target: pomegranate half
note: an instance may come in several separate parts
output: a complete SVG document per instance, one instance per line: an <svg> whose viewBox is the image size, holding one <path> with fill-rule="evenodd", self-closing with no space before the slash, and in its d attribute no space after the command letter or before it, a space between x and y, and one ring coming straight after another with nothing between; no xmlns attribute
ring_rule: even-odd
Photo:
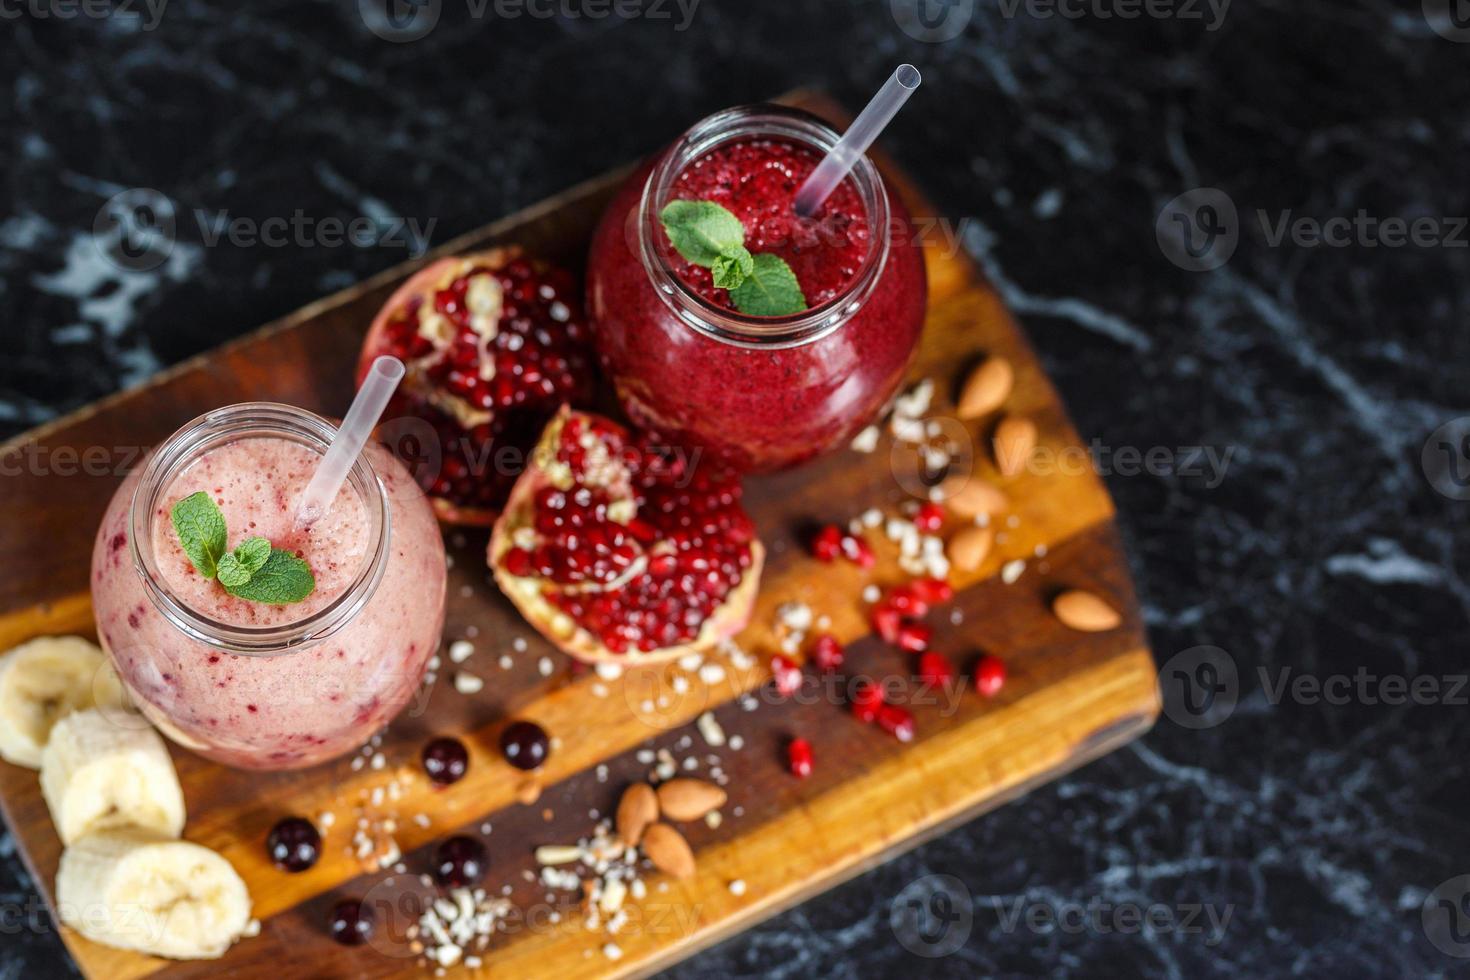
<svg viewBox="0 0 1470 980"><path fill-rule="evenodd" d="M403 361L408 371L384 417L416 416L430 423L440 441L440 466L419 478L442 521L459 524L490 525L504 502L542 428L562 404L590 398L593 370L576 282L568 272L524 256L518 248L506 247L436 261L414 275L395 291L373 321L362 348L356 374L359 385L377 355L392 354Z"/></svg>
<svg viewBox="0 0 1470 980"><path fill-rule="evenodd" d="M765 552L742 505L738 477L671 448L654 445L653 437L636 435L600 416L563 409L548 425L523 476L515 486L492 535L487 556L498 584L530 623L565 652L589 662L643 663L664 660L707 648L739 632L748 622L757 592Z"/></svg>

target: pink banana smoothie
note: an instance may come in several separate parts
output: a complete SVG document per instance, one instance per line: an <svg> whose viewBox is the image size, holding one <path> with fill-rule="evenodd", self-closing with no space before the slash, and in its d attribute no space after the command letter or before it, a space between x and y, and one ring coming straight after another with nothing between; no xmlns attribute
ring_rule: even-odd
<svg viewBox="0 0 1470 980"><path fill-rule="evenodd" d="M373 519L383 513L381 498L368 498L349 480L326 515L302 532L292 528L296 503L320 459L319 449L285 437L249 436L204 449L152 492L144 485L153 507L135 514L133 499L143 471L135 471L118 490L99 529L92 561L92 590L100 639L142 712L173 740L216 761L246 769L304 768L354 750L401 711L418 693L427 660L436 652L442 632L446 570L442 540L434 517L415 481L386 450L372 444L364 454L386 491L390 519L386 528ZM256 535L308 562L317 584L313 593L298 603L272 605L239 599L193 568L169 517L174 503L198 491L207 491L225 517L229 549ZM232 628L284 636L313 617L330 617L361 599L363 604L332 634L316 641L282 641L283 649L249 654L231 651ZM226 629L192 637L158 598L160 592L203 621ZM142 516L152 560L140 562L131 534ZM366 569L382 568L376 587L361 581Z"/></svg>

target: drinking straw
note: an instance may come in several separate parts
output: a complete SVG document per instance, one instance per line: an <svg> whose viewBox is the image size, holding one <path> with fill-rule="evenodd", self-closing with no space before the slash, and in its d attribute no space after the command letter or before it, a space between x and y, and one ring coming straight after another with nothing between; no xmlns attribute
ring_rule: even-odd
<svg viewBox="0 0 1470 980"><path fill-rule="evenodd" d="M302 495L295 518L296 527L304 529L326 514L350 472L391 397L405 373L405 366L397 357L381 356L376 359L351 405L343 422Z"/></svg>
<svg viewBox="0 0 1470 980"><path fill-rule="evenodd" d="M912 64L902 64L895 71L798 191L794 203L796 212L803 217L811 217L847 174L921 83L920 71Z"/></svg>

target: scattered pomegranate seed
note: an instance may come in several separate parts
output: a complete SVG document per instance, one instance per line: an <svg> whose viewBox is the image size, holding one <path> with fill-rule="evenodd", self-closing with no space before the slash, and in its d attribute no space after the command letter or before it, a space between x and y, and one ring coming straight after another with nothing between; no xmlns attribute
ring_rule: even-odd
<svg viewBox="0 0 1470 980"><path fill-rule="evenodd" d="M949 660L942 655L932 651L927 651L920 656L918 662L918 675L928 684L942 685L948 683L954 676L954 669Z"/></svg>
<svg viewBox="0 0 1470 980"><path fill-rule="evenodd" d="M993 655L983 655L977 663L974 672L974 684L978 693L988 698L996 695L1003 687L1006 677L1006 669L1003 661Z"/></svg>
<svg viewBox="0 0 1470 980"><path fill-rule="evenodd" d="M932 639L932 629L923 623L906 622L899 626L896 642L901 649L911 653L918 653L927 649Z"/></svg>
<svg viewBox="0 0 1470 980"><path fill-rule="evenodd" d="M913 739L915 732L914 720L910 712L896 705L890 704L884 704L877 710L876 721L879 727L896 738L901 742L908 742Z"/></svg>
<svg viewBox="0 0 1470 980"><path fill-rule="evenodd" d="M843 647L831 634L821 634L815 641L810 652L810 657L813 663L822 671L833 671L838 669L844 664L845 652Z"/></svg>
<svg viewBox="0 0 1470 980"><path fill-rule="evenodd" d="M801 738L794 738L788 744L788 758L790 771L798 778L804 779L810 776L813 770L813 755L810 743L806 740Z"/></svg>
<svg viewBox="0 0 1470 980"><path fill-rule="evenodd" d="M789 658L780 654L775 654L771 660L771 669L778 693L784 696L789 696L799 690L802 682L802 675L799 666Z"/></svg>
<svg viewBox="0 0 1470 980"><path fill-rule="evenodd" d="M887 604L903 615L909 617L923 617L929 610L929 602L912 583L894 588L887 597Z"/></svg>
<svg viewBox="0 0 1470 980"><path fill-rule="evenodd" d="M902 614L896 609L885 602L874 606L871 615L872 625L881 637L887 642L892 643L897 642L903 619Z"/></svg>
<svg viewBox="0 0 1470 980"><path fill-rule="evenodd" d="M842 552L843 535L840 529L835 525L827 525L818 532L812 543L812 550L815 557L819 560L825 562L833 562Z"/></svg>
<svg viewBox="0 0 1470 980"><path fill-rule="evenodd" d="M944 509L937 503L931 501L925 503L920 506L914 517L914 523L921 532L933 534L942 528L945 515Z"/></svg>
<svg viewBox="0 0 1470 980"><path fill-rule="evenodd" d="M876 562L876 556L868 542L863 538L851 535L845 535L841 541L841 548L843 553L847 558L860 567L866 569L872 568Z"/></svg>
<svg viewBox="0 0 1470 980"><path fill-rule="evenodd" d="M945 579L930 578L916 580L909 585L915 594L924 600L932 604L938 604L950 601L954 596L954 589Z"/></svg>
<svg viewBox="0 0 1470 980"><path fill-rule="evenodd" d="M883 705L883 698L881 689L876 685L864 682L857 685L853 691L850 704L850 709L853 716L863 723L872 723L876 718L878 712Z"/></svg>

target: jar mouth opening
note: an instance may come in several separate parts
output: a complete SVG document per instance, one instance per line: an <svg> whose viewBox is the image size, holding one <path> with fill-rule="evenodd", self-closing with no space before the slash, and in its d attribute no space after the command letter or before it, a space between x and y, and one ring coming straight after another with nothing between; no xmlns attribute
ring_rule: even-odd
<svg viewBox="0 0 1470 980"><path fill-rule="evenodd" d="M314 613L288 623L271 626L246 626L220 621L193 608L171 588L156 561L152 542L160 499L183 469L209 450L238 441L260 438L285 439L324 454L338 428L326 419L299 408L276 403L252 402L220 408L195 418L169 437L150 457L132 497L129 513L130 552L135 568L153 605L172 625L196 641L235 655L270 656L294 652L328 638L350 622L374 594L386 569L391 533L391 511L387 492L366 454L361 454L349 474L348 483L359 496L369 523L369 540L362 566L344 591Z"/></svg>
<svg viewBox="0 0 1470 980"><path fill-rule="evenodd" d="M825 156L839 140L840 134L820 118L803 111L777 105L761 104L731 108L715 113L697 123L664 153L645 183L636 213L638 222L635 250L639 255L656 293L677 317L701 333L731 345L764 349L795 346L822 338L850 319L870 297L886 264L890 246L888 230L890 213L887 191L875 165L866 154L858 160L847 177L855 186L866 210L870 245L861 267L840 294L817 306L793 315L768 317L750 316L718 306L696 292L676 274L668 258L671 245L666 242L659 216L679 175L693 163L726 143L752 139L781 139L806 146Z"/></svg>

